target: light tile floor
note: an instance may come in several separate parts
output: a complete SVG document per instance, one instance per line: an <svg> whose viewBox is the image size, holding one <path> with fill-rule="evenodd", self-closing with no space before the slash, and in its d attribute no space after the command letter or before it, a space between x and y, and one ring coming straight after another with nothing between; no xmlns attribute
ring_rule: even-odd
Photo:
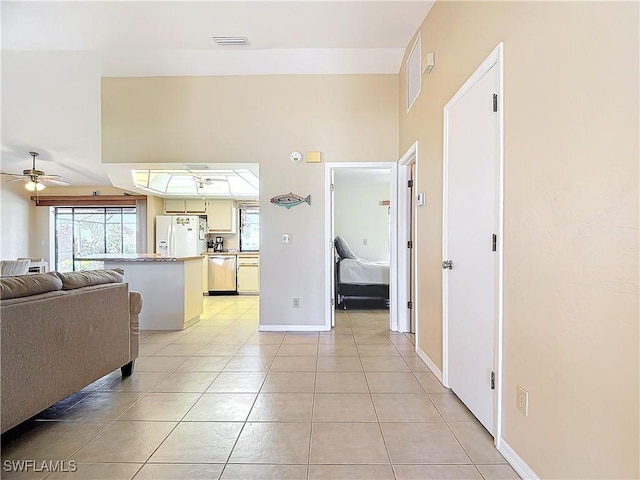
<svg viewBox="0 0 640 480"><path fill-rule="evenodd" d="M461 402L436 379L416 355L412 336L388 331L388 310L337 310L335 329L325 333L258 333L258 297L205 297L205 309L200 322L183 332L143 332L134 375L122 381L119 369L41 413L36 419L3 436L2 460L64 460L77 462L77 472L7 472L3 462L2 478L53 479L290 479L362 480L403 479L514 479L519 478L493 446L491 438Z"/></svg>

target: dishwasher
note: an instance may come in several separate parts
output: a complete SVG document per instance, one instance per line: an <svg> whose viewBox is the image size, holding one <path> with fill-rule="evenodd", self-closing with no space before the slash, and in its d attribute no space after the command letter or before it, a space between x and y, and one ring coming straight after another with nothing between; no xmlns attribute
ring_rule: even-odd
<svg viewBox="0 0 640 480"><path fill-rule="evenodd" d="M209 295L237 295L237 281L236 277L237 267L237 259L236 255L208 255L208 287Z"/></svg>

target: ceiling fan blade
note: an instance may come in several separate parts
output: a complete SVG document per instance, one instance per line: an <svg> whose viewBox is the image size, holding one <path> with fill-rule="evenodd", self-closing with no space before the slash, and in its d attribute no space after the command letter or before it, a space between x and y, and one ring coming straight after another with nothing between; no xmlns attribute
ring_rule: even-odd
<svg viewBox="0 0 640 480"><path fill-rule="evenodd" d="M58 175L50 175L44 174L46 175L39 175L39 178L46 180L61 180L62 178L62 176Z"/></svg>
<svg viewBox="0 0 640 480"><path fill-rule="evenodd" d="M25 181L26 183L27 179L25 178L12 178L14 179L6 180L5 183L12 183L21 181Z"/></svg>
<svg viewBox="0 0 640 480"><path fill-rule="evenodd" d="M27 175L15 173L0 172L0 175L6 175L14 177L28 177Z"/></svg>
<svg viewBox="0 0 640 480"><path fill-rule="evenodd" d="M41 177L43 178L40 179L42 184L49 185L53 185L66 186L70 185L69 183L61 180Z"/></svg>

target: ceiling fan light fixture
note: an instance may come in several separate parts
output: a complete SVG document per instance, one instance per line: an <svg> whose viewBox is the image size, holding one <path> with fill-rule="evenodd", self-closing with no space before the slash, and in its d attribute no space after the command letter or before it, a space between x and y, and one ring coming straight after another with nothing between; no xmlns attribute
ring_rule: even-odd
<svg viewBox="0 0 640 480"><path fill-rule="evenodd" d="M25 185L25 189L32 192L35 191L41 191L45 188L46 188L44 184L34 181L35 180L31 180Z"/></svg>

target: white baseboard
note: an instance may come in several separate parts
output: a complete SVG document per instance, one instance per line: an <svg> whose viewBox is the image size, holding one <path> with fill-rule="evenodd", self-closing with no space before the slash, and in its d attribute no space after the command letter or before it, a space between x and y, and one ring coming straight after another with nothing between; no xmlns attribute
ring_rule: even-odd
<svg viewBox="0 0 640 480"><path fill-rule="evenodd" d="M417 347L416 352L418 356L426 365L441 383L443 383L443 375L441 371L423 350Z"/></svg>
<svg viewBox="0 0 640 480"><path fill-rule="evenodd" d="M528 465L507 443L504 438L500 438L498 445L498 450L520 477L524 480L539 480L539 477Z"/></svg>
<svg viewBox="0 0 640 480"><path fill-rule="evenodd" d="M287 332L285 331L294 332L318 332L327 331L331 330L324 325L261 325L257 328L259 332Z"/></svg>

